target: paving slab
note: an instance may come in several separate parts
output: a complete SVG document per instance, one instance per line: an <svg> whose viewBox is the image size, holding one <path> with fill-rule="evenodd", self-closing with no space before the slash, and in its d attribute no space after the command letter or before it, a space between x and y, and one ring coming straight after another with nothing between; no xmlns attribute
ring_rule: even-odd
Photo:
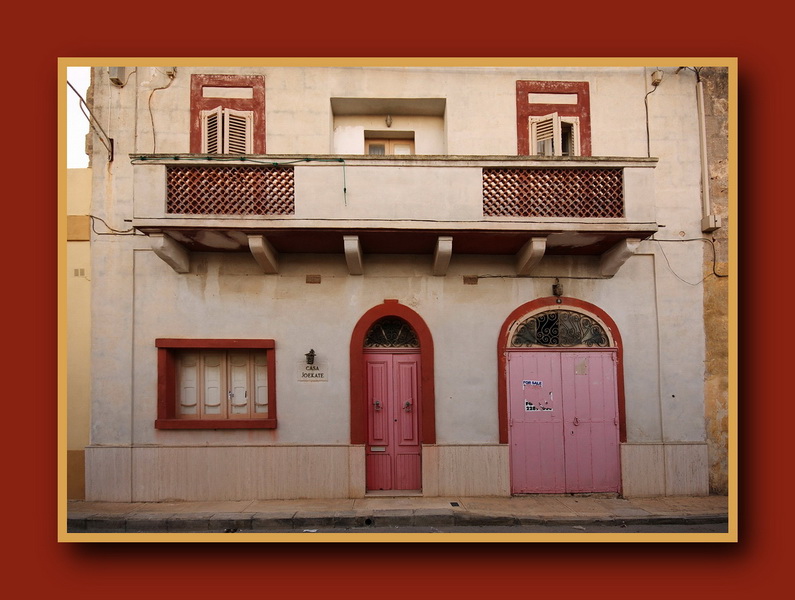
<svg viewBox="0 0 795 600"><path fill-rule="evenodd" d="M274 512L286 512L291 511L296 512L305 510L310 511L327 511L348 510L354 508L354 499L297 499L293 500L257 500L251 501L244 511L249 512L263 513Z"/></svg>
<svg viewBox="0 0 795 600"><path fill-rule="evenodd" d="M359 510L376 509L380 510L387 509L406 509L425 508L446 509L451 507L451 502L456 502L457 498L433 497L395 497L373 496L369 497L359 498L354 500L353 508Z"/></svg>

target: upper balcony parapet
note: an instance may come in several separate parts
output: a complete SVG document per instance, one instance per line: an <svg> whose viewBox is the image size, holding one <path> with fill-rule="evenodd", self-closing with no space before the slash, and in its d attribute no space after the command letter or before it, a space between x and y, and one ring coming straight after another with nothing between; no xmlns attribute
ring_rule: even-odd
<svg viewBox="0 0 795 600"><path fill-rule="evenodd" d="M480 222L498 219L604 219L649 222L654 220L652 175L657 159L602 157L450 156L274 155L260 156L192 155L132 155L135 172L135 219L217 218L222 219L338 219L468 221Z"/></svg>

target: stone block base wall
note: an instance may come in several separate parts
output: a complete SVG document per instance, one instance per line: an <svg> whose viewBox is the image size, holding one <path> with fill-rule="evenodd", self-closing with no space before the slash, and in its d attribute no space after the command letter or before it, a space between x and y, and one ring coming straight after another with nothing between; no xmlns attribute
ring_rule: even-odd
<svg viewBox="0 0 795 600"><path fill-rule="evenodd" d="M438 445L434 446L423 446L423 496L510 496L510 488L508 452L508 445Z"/></svg>
<svg viewBox="0 0 795 600"><path fill-rule="evenodd" d="M200 447L90 447L86 449L87 467L86 499L92 501L147 502L179 500L200 501L311 498L341 498L362 496L364 487L363 470L364 447L334 446L251 446L231 447L204 446ZM357 472L357 477L351 477L351 471Z"/></svg>
<svg viewBox="0 0 795 600"><path fill-rule="evenodd" d="M629 443L621 445L622 493L623 497L674 496L680 495L691 496L700 496L709 495L707 443L649 444L635 444Z"/></svg>
<svg viewBox="0 0 795 600"><path fill-rule="evenodd" d="M365 447L344 445L296 446L105 447L95 446L86 448L86 500L117 502L201 501L312 498L359 498L365 496ZM496 444L478 445L440 445L424 446L422 456L423 496L510 496L509 446ZM621 449L623 496L709 495L707 446L703 444L623 444Z"/></svg>

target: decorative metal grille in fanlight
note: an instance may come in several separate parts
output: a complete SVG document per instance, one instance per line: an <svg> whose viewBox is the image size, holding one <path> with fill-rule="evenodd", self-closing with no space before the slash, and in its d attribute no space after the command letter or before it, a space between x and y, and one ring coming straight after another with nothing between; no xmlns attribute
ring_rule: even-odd
<svg viewBox="0 0 795 600"><path fill-rule="evenodd" d="M415 332L409 324L403 319L396 317L384 317L375 322L366 335L364 346L367 348L419 348L419 341Z"/></svg>
<svg viewBox="0 0 795 600"><path fill-rule="evenodd" d="M529 347L533 346L552 347L610 347L610 339L606 332L598 322L589 316L578 312L563 310L555 310L540 313L529 317L516 328L511 341L511 347Z"/></svg>

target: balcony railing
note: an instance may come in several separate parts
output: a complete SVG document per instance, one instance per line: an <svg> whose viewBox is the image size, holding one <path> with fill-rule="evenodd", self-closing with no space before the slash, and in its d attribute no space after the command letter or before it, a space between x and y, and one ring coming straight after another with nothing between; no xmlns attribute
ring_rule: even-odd
<svg viewBox="0 0 795 600"><path fill-rule="evenodd" d="M253 166L171 166L166 166L166 185L167 189L166 214L208 215L295 215L295 195L294 172L293 167Z"/></svg>
<svg viewBox="0 0 795 600"><path fill-rule="evenodd" d="M575 217L584 218L620 218L624 216L623 188L623 170L619 168L483 168L483 216L561 218Z"/></svg>
<svg viewBox="0 0 795 600"><path fill-rule="evenodd" d="M482 199L483 217L596 218L624 218L623 169L614 167L604 168L568 168L552 167L521 168L483 167L482 172ZM295 175L293 166L198 166L170 165L166 168L166 213L170 215L295 215Z"/></svg>
<svg viewBox="0 0 795 600"><path fill-rule="evenodd" d="M531 157L458 156L366 157L361 156L263 157L225 158L222 165L209 157L193 155L133 156L136 192L135 219L221 218L268 219L418 220L487 222L493 219L551 219L622 220L629 222L654 222L653 177L656 159L585 157L573 159L547 159Z"/></svg>

